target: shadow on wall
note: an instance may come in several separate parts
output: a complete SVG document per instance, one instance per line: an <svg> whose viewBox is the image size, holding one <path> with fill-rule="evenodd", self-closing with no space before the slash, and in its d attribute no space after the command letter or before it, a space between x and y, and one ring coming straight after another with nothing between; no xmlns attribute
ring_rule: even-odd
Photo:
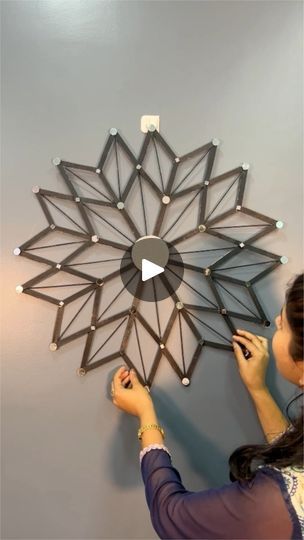
<svg viewBox="0 0 304 540"><path fill-rule="evenodd" d="M212 487L219 483L219 478L224 480L227 476L227 461L225 453L219 449L217 445L198 429L195 424L190 421L183 411L170 396L170 395L158 389L157 396L155 400L157 408L160 412L164 424L168 426L166 431L170 431L170 437L183 449L183 453L187 460L189 468L193 470L199 478L202 478L203 482Z"/></svg>
<svg viewBox="0 0 304 540"><path fill-rule="evenodd" d="M157 388L153 394L153 400L161 422L166 426L172 440L176 441L177 446L181 447L191 469L208 485L213 486L219 483L219 478L227 479L227 456L191 422L171 397L169 391L165 392ZM130 487L142 484L139 462L139 444L135 435L139 426L137 419L123 413L119 420L119 425L109 451L109 475L112 481L121 488L129 489ZM109 376L109 388L113 375L113 371ZM195 441L195 445L188 442ZM202 460L202 449L204 456Z"/></svg>
<svg viewBox="0 0 304 540"><path fill-rule="evenodd" d="M139 461L139 442L137 438L138 420L134 417L122 412L119 416L119 423L114 432L112 444L109 448L107 453L108 457L108 475L112 482L121 488L129 489L130 487L140 485L142 482L140 474ZM112 402L110 393L113 377L118 368L116 367L108 373L107 382L108 399Z"/></svg>

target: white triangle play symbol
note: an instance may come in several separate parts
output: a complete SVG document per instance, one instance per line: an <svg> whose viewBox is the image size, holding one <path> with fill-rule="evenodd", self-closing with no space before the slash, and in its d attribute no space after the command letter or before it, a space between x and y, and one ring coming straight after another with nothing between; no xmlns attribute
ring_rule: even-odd
<svg viewBox="0 0 304 540"><path fill-rule="evenodd" d="M142 260L142 281L145 281L163 272L164 272L164 268L156 264L151 261L144 258Z"/></svg>

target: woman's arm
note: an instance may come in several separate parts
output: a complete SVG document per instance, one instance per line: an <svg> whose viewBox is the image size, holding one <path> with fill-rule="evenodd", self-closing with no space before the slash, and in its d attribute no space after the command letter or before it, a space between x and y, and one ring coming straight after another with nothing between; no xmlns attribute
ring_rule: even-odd
<svg viewBox="0 0 304 540"><path fill-rule="evenodd" d="M160 432L156 429L150 429L143 432L141 440L141 447L142 449L152 444L163 444L163 438ZM158 425L158 421L156 413L152 402L151 406L147 407L139 416L139 427L144 427L142 426L154 424Z"/></svg>
<svg viewBox="0 0 304 540"><path fill-rule="evenodd" d="M158 425L158 421L153 402L148 390L141 385L134 370L129 371L124 365L115 374L112 384L112 394L113 402L116 406L124 411L137 417L139 421L139 427L154 424ZM150 429L142 433L141 442L141 447L144 448L152 444L163 444L163 437L159 430L155 428ZM131 388L125 387L131 382Z"/></svg>
<svg viewBox="0 0 304 540"><path fill-rule="evenodd" d="M289 425L289 423L278 406L270 393L269 389L266 387L262 389L249 392L256 408L260 423L266 438L269 443L273 441L276 437L285 432Z"/></svg>
<svg viewBox="0 0 304 540"><path fill-rule="evenodd" d="M154 449L143 455L141 468L145 489L146 498L153 526L159 537L163 539L238 540L278 539L299 538L292 535L292 523L283 497L279 487L275 480L269 477L266 469L260 469L252 482L245 482L243 486L237 481L218 488L195 492L187 491L184 486L178 471L172 465L171 458L165 451Z"/></svg>
<svg viewBox="0 0 304 540"><path fill-rule="evenodd" d="M266 385L266 372L269 359L267 339L261 336L257 336L246 331L242 330L238 330L238 335L233 336L233 341L234 351L238 364L240 375L254 403L262 429L268 442L270 442L286 430L289 424L287 420L271 395L269 390ZM249 359L245 358L239 343L245 346L251 355Z"/></svg>

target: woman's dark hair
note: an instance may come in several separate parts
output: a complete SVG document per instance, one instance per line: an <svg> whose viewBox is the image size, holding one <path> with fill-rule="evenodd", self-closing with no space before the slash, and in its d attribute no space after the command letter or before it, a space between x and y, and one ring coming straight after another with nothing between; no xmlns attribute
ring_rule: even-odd
<svg viewBox="0 0 304 540"><path fill-rule="evenodd" d="M236 449L229 458L230 476L230 481L243 480L250 480L255 476L257 465L271 464L279 468L290 466L294 466L303 467L303 391L287 404L286 413L291 425L285 433L270 443L255 445L244 445ZM303 282L304 274L299 274L292 282L287 289L285 302L286 308L286 315L293 337L290 344L289 351L293 360L303 360L303 321L304 317L303 310ZM300 414L294 419L290 416L289 411L292 404L299 401L297 400L301 400ZM258 463L253 465L254 460Z"/></svg>

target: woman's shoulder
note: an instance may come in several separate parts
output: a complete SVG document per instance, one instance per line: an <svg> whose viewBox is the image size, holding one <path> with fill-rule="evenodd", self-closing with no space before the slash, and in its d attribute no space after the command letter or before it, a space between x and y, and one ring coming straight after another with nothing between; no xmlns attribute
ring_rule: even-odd
<svg viewBox="0 0 304 540"><path fill-rule="evenodd" d="M301 528L301 532L304 539L304 467L292 466L287 466L280 468L270 464L265 465L260 465L257 469L273 477L280 485L282 493L294 522L295 518L294 512L296 516Z"/></svg>
<svg viewBox="0 0 304 540"><path fill-rule="evenodd" d="M258 466L258 469L261 469L265 472L271 471L275 471L277 475L281 476L284 482L288 492L291 497L297 497L301 500L303 515L304 513L304 467L296 466L287 466L280 468L270 464Z"/></svg>

